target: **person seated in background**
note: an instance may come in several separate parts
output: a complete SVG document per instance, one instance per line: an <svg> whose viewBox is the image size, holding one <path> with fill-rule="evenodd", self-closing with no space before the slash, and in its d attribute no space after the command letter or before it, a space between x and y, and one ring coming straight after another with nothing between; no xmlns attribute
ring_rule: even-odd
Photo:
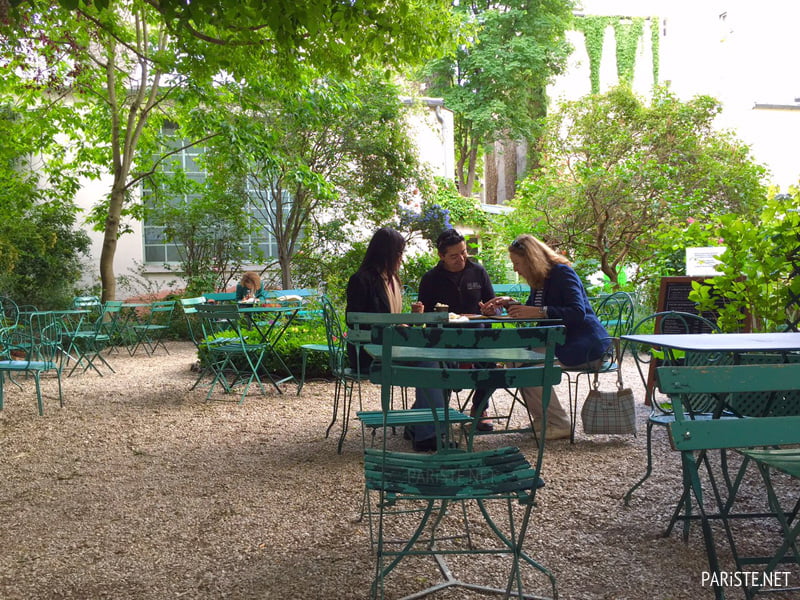
<svg viewBox="0 0 800 600"><path fill-rule="evenodd" d="M480 303L489 301L496 296L488 274L484 267L468 258L466 242L464 236L454 229L447 229L438 236L436 243L439 261L436 266L423 275L419 284L418 301L412 305L412 309L421 312L432 312L437 304L447 304L449 312L460 314L480 314L481 310ZM470 416L485 416L485 409L493 390L489 388L479 388L474 391ZM481 418L476 426L479 431L491 431L493 427L491 421ZM479 367L494 368L495 364L481 363ZM483 327L483 324L475 324L474 327Z"/></svg>
<svg viewBox="0 0 800 600"><path fill-rule="evenodd" d="M346 312L402 313L402 286L398 275L406 243L405 238L398 232L389 228L381 228L375 232L369 243L363 260L359 268L349 279L346 290ZM444 407L444 397L442 391L437 389L417 389L414 407ZM359 353L355 345L348 343L348 354L350 367L363 373L368 373L372 358L362 347ZM423 437L412 437L411 432L407 430L405 439L411 439L413 449L417 451L432 451L437 449L437 439L432 425ZM416 363L420 366L435 366L435 363ZM412 312L422 312L419 308L412 307Z"/></svg>
<svg viewBox="0 0 800 600"><path fill-rule="evenodd" d="M398 232L389 228L381 228L374 233L370 241L359 269L349 278L346 290L346 312L393 313L402 313L402 285L398 276L406 243L405 238ZM368 374L372 359L362 347L358 353L354 344L347 344L350 368Z"/></svg>
<svg viewBox="0 0 800 600"><path fill-rule="evenodd" d="M508 248L509 254L514 270L530 284L531 292L525 306L508 297L497 297L481 305L482 313L488 316L495 315L498 309L505 307L512 318L549 319L560 319L565 328L565 343L556 347L555 354L560 365L571 368L598 368L606 351L611 343L609 335L593 311L583 284L567 259L533 236L525 234L517 237ZM571 422L553 389L547 412L547 424L546 439L562 439L571 437ZM543 417L541 388L522 388L522 396L536 427Z"/></svg>
<svg viewBox="0 0 800 600"><path fill-rule="evenodd" d="M236 302L252 302L258 299L266 299L266 294L262 284L260 276L252 270L244 273L241 280L236 287Z"/></svg>

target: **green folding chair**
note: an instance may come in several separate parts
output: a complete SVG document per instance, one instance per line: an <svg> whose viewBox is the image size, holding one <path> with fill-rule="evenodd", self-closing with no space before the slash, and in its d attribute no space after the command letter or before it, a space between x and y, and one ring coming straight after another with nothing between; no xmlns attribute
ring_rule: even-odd
<svg viewBox="0 0 800 600"><path fill-rule="evenodd" d="M445 442L436 453L410 453L389 451L384 435L382 447L365 449L365 480L368 491L371 522L374 517L376 562L370 598L384 598L388 576L408 557L425 556L433 558L444 580L405 598L419 598L446 588L459 587L483 593L524 598L557 596L555 575L526 551L525 542L537 493L544 483L541 477L545 435L538 440L532 463L516 446L480 451L450 448ZM495 388L536 386L543 388L542 401L546 410L552 389L560 380L561 370L555 363L554 348L565 339L562 327L527 328L494 330L460 329L461 343L466 348L478 348L485 334L500 336L511 346L544 348L543 360L539 365L505 369L457 369L417 367L392 361L393 348L407 344L433 349L449 338L448 329L392 327L381 330L381 358L371 366L370 380L381 385L381 409L388 419L393 386L436 388L444 390L490 386ZM484 559L469 561L461 567L469 576L485 578L483 582L470 582L461 577L447 561L447 556L456 555L507 556L510 564L506 571L500 571L495 561L489 570ZM478 516L496 537L496 542L485 544L470 532L475 528L468 522ZM448 431L447 410L440 431ZM453 533L456 525L463 528L459 534ZM438 421L437 410L431 410L432 417ZM451 505L460 505L462 510L451 510ZM467 510L473 502L478 511ZM535 585L531 575L542 580Z"/></svg>
<svg viewBox="0 0 800 600"><path fill-rule="evenodd" d="M164 343L164 337L169 328L176 301L155 301L150 304L143 322L132 325L131 329L137 338L129 352L132 357L139 347L143 348L148 356L152 356L160 345L168 355L169 351Z"/></svg>
<svg viewBox="0 0 800 600"><path fill-rule="evenodd" d="M239 311L235 304L216 304L214 305L198 305L195 312L201 320L203 335L203 342L206 346L210 372L214 375L205 399L209 400L215 387L219 383L225 393L232 393L236 386L243 385L243 389L239 404L243 404L252 383L256 383L262 394L267 395L260 376L264 365L264 359L268 349L268 344L251 342L242 331Z"/></svg>
<svg viewBox="0 0 800 600"><path fill-rule="evenodd" d="M41 417L44 412L40 381L42 374L52 372L57 377L59 406L64 407L62 392L60 363L59 358L62 331L60 322L52 312L35 312L29 314L18 326L0 333L0 393L0 411L4 406L4 379L18 373L34 375L38 412ZM13 358L10 351L12 347L24 353L24 358ZM14 383L22 390L20 384Z"/></svg>

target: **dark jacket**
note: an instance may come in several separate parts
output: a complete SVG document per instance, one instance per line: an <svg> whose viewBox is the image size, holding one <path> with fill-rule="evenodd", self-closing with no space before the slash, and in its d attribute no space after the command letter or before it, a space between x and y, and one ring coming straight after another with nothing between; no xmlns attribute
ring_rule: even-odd
<svg viewBox="0 0 800 600"><path fill-rule="evenodd" d="M494 291L488 274L483 266L468 260L464 269L457 273L446 270L441 262L423 276L419 284L418 300L424 304L426 312L432 312L436 303L448 304L450 312L461 314L480 314L479 302L486 302L495 296Z"/></svg>
<svg viewBox="0 0 800 600"><path fill-rule="evenodd" d="M236 287L236 300L240 301L246 297L250 293L250 289L238 283ZM253 294L256 299L266 299L266 292L262 285Z"/></svg>
<svg viewBox="0 0 800 600"><path fill-rule="evenodd" d="M556 346L555 355L564 366L577 366L601 357L610 344L609 335L593 311L583 284L575 271L569 266L562 264L555 264L544 283L542 305L547 307L548 318L561 319L565 327L566 339L564 345ZM526 305L534 306L535 290L532 290Z"/></svg>
<svg viewBox="0 0 800 600"><path fill-rule="evenodd" d="M346 290L346 312L390 313L389 301L382 277L378 272L370 270L359 270L350 277ZM357 357L355 345L347 344L349 363L354 372L358 364L362 373L368 372L372 359L362 348Z"/></svg>

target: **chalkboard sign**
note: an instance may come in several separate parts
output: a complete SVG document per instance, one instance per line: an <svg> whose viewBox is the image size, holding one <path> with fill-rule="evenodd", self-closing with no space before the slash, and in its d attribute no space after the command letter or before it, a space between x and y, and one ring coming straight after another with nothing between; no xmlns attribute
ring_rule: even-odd
<svg viewBox="0 0 800 600"><path fill-rule="evenodd" d="M693 301L689 300L689 294L692 290L692 282L704 282L708 277L673 276L673 277L661 277L659 296L657 308L657 312L670 311L677 311L698 314L716 324L718 313L709 311L699 312ZM687 322L682 321L671 324L669 319L665 319L661 324L660 329L661 333L686 333ZM693 328L689 333L708 333L712 331L711 327L700 322L693 322L688 324Z"/></svg>

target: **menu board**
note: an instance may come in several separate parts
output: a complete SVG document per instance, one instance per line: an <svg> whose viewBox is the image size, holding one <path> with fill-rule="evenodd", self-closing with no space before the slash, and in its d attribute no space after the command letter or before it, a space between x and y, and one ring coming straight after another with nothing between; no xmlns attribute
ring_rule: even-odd
<svg viewBox="0 0 800 600"><path fill-rule="evenodd" d="M692 282L701 282L709 278L707 277L674 276L672 277L662 277L661 279L657 311L677 311L698 314L712 322L716 323L718 313L711 311L699 312L694 302L689 299L689 294L692 290ZM686 322L677 320L672 325L667 318L661 325L661 333L686 333ZM698 321L689 324L693 329L689 333L710 333L712 328Z"/></svg>

